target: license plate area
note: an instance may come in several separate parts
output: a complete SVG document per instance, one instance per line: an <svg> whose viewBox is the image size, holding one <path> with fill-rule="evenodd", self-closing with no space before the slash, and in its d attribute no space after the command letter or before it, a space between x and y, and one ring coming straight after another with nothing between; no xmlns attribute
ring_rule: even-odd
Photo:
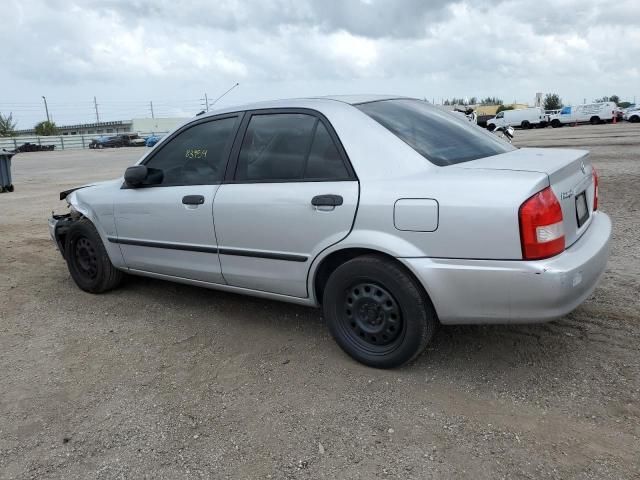
<svg viewBox="0 0 640 480"><path fill-rule="evenodd" d="M590 213L588 207L586 197L586 192L582 192L575 197L576 205L576 215L578 228L582 227L589 218Z"/></svg>

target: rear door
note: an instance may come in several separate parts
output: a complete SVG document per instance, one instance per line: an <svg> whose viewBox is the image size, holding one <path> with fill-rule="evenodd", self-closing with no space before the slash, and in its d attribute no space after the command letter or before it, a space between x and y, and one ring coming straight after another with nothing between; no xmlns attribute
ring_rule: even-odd
<svg viewBox="0 0 640 480"><path fill-rule="evenodd" d="M236 114L197 122L185 127L157 149L144 164L150 169L154 169L162 175L162 184L143 188L122 188L113 202L118 237L108 239L119 244L126 264L129 268L147 272L215 283L224 283L217 252L217 244L213 221L213 199L224 177L230 150L240 121Z"/></svg>
<svg viewBox="0 0 640 480"><path fill-rule="evenodd" d="M359 185L345 152L327 120L313 110L275 110L252 112L245 117L238 142L234 148L227 181L218 190L214 204L214 218L223 276L229 285L299 297L307 297L307 276L311 262L321 251L344 238L351 230L358 202Z"/></svg>

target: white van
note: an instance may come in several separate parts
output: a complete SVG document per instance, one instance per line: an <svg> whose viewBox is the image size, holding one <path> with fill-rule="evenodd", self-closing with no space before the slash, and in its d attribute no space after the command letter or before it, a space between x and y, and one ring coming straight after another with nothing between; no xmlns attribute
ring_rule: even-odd
<svg viewBox="0 0 640 480"><path fill-rule="evenodd" d="M487 120L487 129L491 131L497 127L504 126L520 127L524 129L531 128L535 126L544 127L547 125L547 118L544 111L539 107L510 110L504 110L500 112L494 117Z"/></svg>
<svg viewBox="0 0 640 480"><path fill-rule="evenodd" d="M617 113L617 105L613 102L604 102L598 103L583 104L575 106L566 106L561 109L559 113L550 117L550 125L555 128L567 124L587 123L596 124L602 123L606 121L611 121Z"/></svg>

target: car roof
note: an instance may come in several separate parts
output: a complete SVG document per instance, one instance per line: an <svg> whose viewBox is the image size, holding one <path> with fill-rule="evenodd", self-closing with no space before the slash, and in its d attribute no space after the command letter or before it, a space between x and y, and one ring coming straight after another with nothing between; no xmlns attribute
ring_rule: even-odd
<svg viewBox="0 0 640 480"><path fill-rule="evenodd" d="M226 107L208 112L201 115L201 117L259 109L284 108L316 108L321 111L324 106L338 102L347 105L354 105L371 102L394 99L409 98L404 96L392 95L358 94L356 95L340 95L328 96L308 97L284 99L270 100Z"/></svg>

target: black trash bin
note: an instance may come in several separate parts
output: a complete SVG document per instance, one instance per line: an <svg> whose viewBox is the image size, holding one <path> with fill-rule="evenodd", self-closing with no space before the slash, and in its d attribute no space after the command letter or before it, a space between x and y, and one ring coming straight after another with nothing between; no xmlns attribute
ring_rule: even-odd
<svg viewBox="0 0 640 480"><path fill-rule="evenodd" d="M5 192L14 192L14 187L12 183L11 170L11 159L15 153L7 151L3 149L4 150L0 150L0 193Z"/></svg>

